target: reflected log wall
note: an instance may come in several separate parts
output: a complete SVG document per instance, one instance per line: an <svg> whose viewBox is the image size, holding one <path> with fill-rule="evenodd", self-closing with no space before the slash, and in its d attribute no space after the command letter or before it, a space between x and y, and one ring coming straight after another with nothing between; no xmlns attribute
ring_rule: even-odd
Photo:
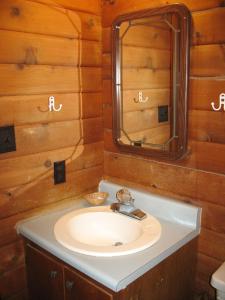
<svg viewBox="0 0 225 300"><path fill-rule="evenodd" d="M148 8L153 8L176 2L159 0L148 1L144 0L136 1L117 0L112 4L106 3L103 7L103 85L105 158L105 177L123 184L138 185L153 192L172 196L180 200L198 205L203 208L202 224L203 228L199 239L198 254L198 266L196 280L196 293L207 293L211 299L215 299L214 291L209 284L210 276L225 259L225 121L225 111L214 112L211 108L211 101L218 103L220 93L224 92L225 82L225 56L224 52L225 34L225 2L218 0L199 1L189 0L179 1L188 7L192 13L192 37L190 79L189 100L189 152L184 160L173 163L167 163L159 162L143 157L120 153L112 141L112 108L111 85L112 76L109 65L111 58L111 24L116 17L122 14Z"/></svg>
<svg viewBox="0 0 225 300"><path fill-rule="evenodd" d="M32 1L18 0L1 0L0 5L0 28L1 36L0 59L0 126L15 125L16 152L0 153L0 299L26 299L26 284L24 264L24 257L22 244L14 229L16 222L32 215L58 207L64 207L69 200L87 191L96 189L103 172L103 142L101 94L102 90L101 73L101 12L100 1L64 0L51 1L45 0ZM54 161L66 160L66 183L54 185L53 174L53 167ZM58 112L48 112L48 99L51 95L55 96L56 107L62 103L62 110Z"/></svg>
<svg viewBox="0 0 225 300"><path fill-rule="evenodd" d="M123 103L122 107L123 111L123 128L125 133L121 132L122 137L121 140L126 144L130 144L130 140L140 142L158 144L164 144L170 137L170 127L167 121L159 122L158 113L158 107L162 105L167 106L169 111L170 103L170 88L171 76L170 72L171 56L171 33L168 27L163 22L155 20L155 24L149 24L148 18L143 18L142 23L129 27L129 22L122 22L120 29L120 36L122 45L121 54L123 72L122 73L122 93L121 95ZM148 98L147 102L139 102L139 93L142 93L143 99ZM156 97L161 99L159 104Z"/></svg>

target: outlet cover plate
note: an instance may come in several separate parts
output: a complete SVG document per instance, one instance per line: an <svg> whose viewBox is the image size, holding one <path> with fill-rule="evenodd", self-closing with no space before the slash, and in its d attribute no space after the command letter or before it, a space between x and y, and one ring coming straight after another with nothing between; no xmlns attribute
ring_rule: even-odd
<svg viewBox="0 0 225 300"><path fill-rule="evenodd" d="M168 122L168 105L164 105L162 106L158 106L158 122L160 123L164 122Z"/></svg>
<svg viewBox="0 0 225 300"><path fill-rule="evenodd" d="M10 125L12 126L4 126L0 127L0 153L4 153L14 151L16 151L16 149L15 132L14 125Z"/></svg>
<svg viewBox="0 0 225 300"><path fill-rule="evenodd" d="M62 183L66 181L65 164L65 160L62 161L54 162L54 183L55 185L61 183Z"/></svg>

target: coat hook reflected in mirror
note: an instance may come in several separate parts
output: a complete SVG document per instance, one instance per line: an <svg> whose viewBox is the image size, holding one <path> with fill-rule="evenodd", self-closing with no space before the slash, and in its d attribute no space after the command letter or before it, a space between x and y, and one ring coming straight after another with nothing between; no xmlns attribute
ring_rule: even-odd
<svg viewBox="0 0 225 300"><path fill-rule="evenodd" d="M186 155L188 138L187 127L187 103L189 76L191 14L187 7L181 4L172 4L157 8L138 11L119 16L114 20L112 28L113 86L113 141L121 151L162 159L174 160L181 159ZM104 1L105 4L111 1Z"/></svg>
<svg viewBox="0 0 225 300"><path fill-rule="evenodd" d="M49 99L49 111L56 111L57 112L61 110L62 108L62 103L61 105L60 103L58 108L55 108L55 100L54 96L50 96Z"/></svg>
<svg viewBox="0 0 225 300"><path fill-rule="evenodd" d="M55 98L54 96L50 96L48 99L48 108L44 110L39 106L36 108L41 112L45 112L45 113L50 111L51 113L52 111L59 112L62 108L62 103L61 105L60 103L58 108L55 107Z"/></svg>
<svg viewBox="0 0 225 300"><path fill-rule="evenodd" d="M149 97L144 97L143 93L144 92L140 91L138 93L138 99L134 98L134 102L137 103L146 103L149 99Z"/></svg>

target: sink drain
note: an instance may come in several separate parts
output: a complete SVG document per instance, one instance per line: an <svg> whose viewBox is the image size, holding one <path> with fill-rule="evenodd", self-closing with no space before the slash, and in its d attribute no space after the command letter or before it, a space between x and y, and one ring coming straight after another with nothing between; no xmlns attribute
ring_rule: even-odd
<svg viewBox="0 0 225 300"><path fill-rule="evenodd" d="M121 242L116 242L112 245L115 246L120 246L124 244Z"/></svg>

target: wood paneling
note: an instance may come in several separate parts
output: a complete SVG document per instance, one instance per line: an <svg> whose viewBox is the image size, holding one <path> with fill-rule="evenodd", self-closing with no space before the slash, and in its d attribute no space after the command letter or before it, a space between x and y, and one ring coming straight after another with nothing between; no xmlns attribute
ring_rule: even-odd
<svg viewBox="0 0 225 300"><path fill-rule="evenodd" d="M101 1L61 0L2 0L0 4L0 30L1 36L0 59L0 126L15 125L16 151L0 154L1 171L0 180L0 225L2 229L0 233L0 298L22 300L26 299L26 285L24 269L24 261L22 245L14 227L19 220L58 207L62 207L71 200L84 193L95 190L103 173L102 86L101 78L102 74L101 41ZM54 161L66 160L66 183L54 185L53 168ZM55 96L56 107L62 103L62 110L58 112L48 112L48 100L49 96Z"/></svg>
<svg viewBox="0 0 225 300"><path fill-rule="evenodd" d="M224 17L225 11L225 7L219 7L221 8L216 8L197 12L192 14L193 20L193 44L207 44L224 43L225 39L225 31L220 29L225 27L225 21Z"/></svg>
<svg viewBox="0 0 225 300"><path fill-rule="evenodd" d="M124 128L127 133L129 133L150 129L156 127L160 127L166 124L168 124L167 122L159 123L158 120L158 108L152 108L150 109L140 110L132 112L124 113L123 118L124 124Z"/></svg>
<svg viewBox="0 0 225 300"><path fill-rule="evenodd" d="M194 46L192 47L191 56L191 76L209 77L212 76L224 76L225 64L225 44L215 44L213 45L204 45Z"/></svg>
<svg viewBox="0 0 225 300"><path fill-rule="evenodd" d="M105 27L110 26L115 17L126 13L148 8L154 8L167 5L168 4L172 4L177 2L173 0L154 0L150 2L147 0L142 0L138 1L138 6L136 0L132 0L126 1L122 0L118 0L113 4L115 5L105 5L103 11L103 27ZM201 10L213 8L223 6L224 2L220 0L195 1L193 0L183 0L182 3L186 5L189 9L193 11L197 10Z"/></svg>
<svg viewBox="0 0 225 300"><path fill-rule="evenodd" d="M198 246L200 252L203 254L216 259L222 262L225 261L225 235L214 231L203 228L202 228Z"/></svg>
<svg viewBox="0 0 225 300"><path fill-rule="evenodd" d="M103 79L102 90L102 100L104 104L111 105L112 103L112 83L111 79Z"/></svg>
<svg viewBox="0 0 225 300"><path fill-rule="evenodd" d="M225 112L221 111L222 112L208 111L194 110L189 112L189 135L191 139L225 144Z"/></svg>
<svg viewBox="0 0 225 300"><path fill-rule="evenodd" d="M189 105L190 109L201 110L212 110L211 103L212 102L218 103L220 93L222 93L225 85L225 78L219 78L217 77L215 78L194 77L190 78L189 99Z"/></svg>
<svg viewBox="0 0 225 300"><path fill-rule="evenodd" d="M170 89L164 88L166 89L157 89L151 88L153 89L145 89L144 94L144 95L149 97L149 101L141 103L138 103L133 100L137 100L139 90L133 90L135 89L124 91L123 93L124 109L127 112L146 109L149 108L155 108L162 105L168 105L168 104L170 97Z"/></svg>
<svg viewBox="0 0 225 300"><path fill-rule="evenodd" d="M100 0L98 1L91 1L75 0L77 1L69 0L28 0L31 1L46 4L57 7L67 8L78 11L82 11L91 13L95 14L100 15L101 11L101 4Z"/></svg>
<svg viewBox="0 0 225 300"><path fill-rule="evenodd" d="M102 43L103 53L111 52L112 41L111 32L111 27L106 27L104 28L103 26L102 31Z"/></svg>
<svg viewBox="0 0 225 300"><path fill-rule="evenodd" d="M19 125L31 124L36 123L46 123L63 121L76 120L83 118L89 118L100 117L102 113L101 94L93 92L91 93L76 93L58 94L54 93L56 106L59 104L62 104L62 110L58 112L48 112L48 99L52 94L34 95L8 96L4 96L0 97L1 113L0 125L2 126L10 124Z"/></svg>
<svg viewBox="0 0 225 300"><path fill-rule="evenodd" d="M170 84L170 72L167 70L150 70L142 68L143 69L129 69L129 71L128 72L126 68L123 73L123 87L125 90L130 89L139 89L160 88L169 88Z"/></svg>
<svg viewBox="0 0 225 300"><path fill-rule="evenodd" d="M42 177L53 177L53 162L56 161L66 160L66 166L67 172L70 172L84 169L99 165L103 162L103 146L102 142L96 142L98 143L83 145L76 146L65 148L64 146L63 148L45 152L37 153L20 157L12 158L5 160L0 160L0 168L2 171L0 175L0 188L2 191L21 185L26 184L26 182L31 182L37 178Z"/></svg>
<svg viewBox="0 0 225 300"><path fill-rule="evenodd" d="M23 243L22 241L18 241L5 246L0 249L1 264L0 267L0 274L1 276L6 273L10 269L12 269L23 264L24 264L24 260Z"/></svg>
<svg viewBox="0 0 225 300"><path fill-rule="evenodd" d="M197 169L204 170L211 170L211 172L222 173L220 174L225 174L224 168L225 162L225 146L224 144L220 144L204 141L196 141L190 140L189 143L189 152L187 156L184 160L180 162L181 165L186 166ZM210 187L208 185L208 189L212 186L210 184ZM216 199L217 202L220 199ZM222 181L219 183L222 184ZM202 186L203 190L205 189Z"/></svg>
<svg viewBox="0 0 225 300"><path fill-rule="evenodd" d="M0 233L0 246L5 245L19 239L14 227L19 220L29 217L35 214L35 209L39 208L37 212L44 211L48 204L54 204L65 199L74 197L81 194L85 191L92 190L96 188L102 175L102 165L67 173L66 183L57 185L52 188L53 182L52 175L44 177L44 176L37 179L29 184L16 187L12 189L8 189L7 200L1 205L1 212L4 212L7 217L0 219L0 224L2 229ZM35 193L33 192L35 187Z"/></svg>
<svg viewBox="0 0 225 300"><path fill-rule="evenodd" d="M77 12L49 5L44 5L37 2L21 0L2 0L0 4L1 17L0 22L0 29L41 34L65 37L70 38L81 37L82 39L101 40L101 23L100 16L91 15L86 13Z"/></svg>
<svg viewBox="0 0 225 300"><path fill-rule="evenodd" d="M94 41L71 39L67 38L33 34L29 33L0 30L1 38L0 59L1 63L17 64L52 65L75 66L79 65L86 66L101 66L101 46L100 42ZM92 55L89 54L91 50Z"/></svg>
<svg viewBox="0 0 225 300"><path fill-rule="evenodd" d="M74 121L69 121L49 123L37 125L25 125L19 126L15 128L17 150L14 152L10 152L1 154L0 159L4 159L24 155L62 148L67 147L74 146L85 143L85 144L92 143L102 140L102 118L95 118L93 119L86 119L83 121L76 120ZM65 132L69 132L69 134L65 134Z"/></svg>
<svg viewBox="0 0 225 300"><path fill-rule="evenodd" d="M169 31L165 30L162 30L155 27L147 26L132 26L123 37L123 45L128 46L134 46L139 47L152 48L161 50L170 49L170 36ZM128 25L129 24L124 22L121 26L120 30L121 34L127 29Z"/></svg>
<svg viewBox="0 0 225 300"><path fill-rule="evenodd" d="M203 179L204 178L202 186L197 192L205 195L205 196L212 191L211 197L216 190L221 192L220 196L214 199L216 202L220 201L224 202L225 196L225 192L222 193L223 189L225 189L225 185L224 178L223 174L225 174L224 168L225 162L225 144L218 144L209 142L205 142L189 140L189 147L187 156L183 160L177 161L176 165L185 166L192 169L200 169L198 170L208 169L214 172L221 174L221 177L216 177L216 181L212 173L212 180L210 180L211 184L209 186L207 183L209 176L205 178L204 173L205 172L201 173ZM118 150L113 142L112 133L111 129L105 129L104 133L105 149L106 151L118 153ZM109 126L107 127L108 121L106 114L104 126L106 128L110 128ZM207 184L207 191L203 186Z"/></svg>
<svg viewBox="0 0 225 300"><path fill-rule="evenodd" d="M155 69L169 69L170 67L170 51L166 50L156 49L147 48L147 49L142 47L124 46L123 49L123 66L124 68L129 67L129 68L134 67L142 68Z"/></svg>
<svg viewBox="0 0 225 300"><path fill-rule="evenodd" d="M0 293L1 297L8 298L12 295L17 293L26 288L26 279L25 266L21 266L17 268L4 274L5 275L1 276L0 285Z"/></svg>
<svg viewBox="0 0 225 300"><path fill-rule="evenodd" d="M104 125L105 156L104 161L104 170L105 178L113 180L122 184L129 184L142 187L153 192L174 197L181 200L203 207L202 223L203 227L199 238L198 257L198 270L196 280L196 293L208 293L210 300L215 300L215 291L209 284L210 277L215 270L224 260L224 249L225 229L224 225L225 213L225 118L223 107L220 112L213 112L211 102L218 104L220 94L224 92L225 70L224 60L225 24L225 14L224 1L202 1L186 0L182 1L192 12L192 39L190 73L189 104L189 150L185 158L174 163L169 162L158 162L148 157L135 156L121 153L113 142L111 129L112 111L111 105L112 99L109 79L103 81ZM144 0L136 1L117 0L114 4L104 4L103 9L103 54L109 56L111 52L111 32L110 27L114 19L119 15L124 14L142 9L159 7L169 3L176 3L173 0L169 1L157 0L149 2ZM130 90L126 90L124 99L133 104L129 106L129 111L135 111L135 104L131 100L137 96L136 84L139 80L139 76L126 79ZM130 58L127 62L135 68L139 60L143 68L147 65L143 58L132 52L133 48L129 44ZM153 93L150 98L155 102L158 97L161 104L169 90L147 89L143 92ZM143 78L144 74L141 68L140 72L143 83ZM151 79L148 73L148 80ZM142 88L146 88L145 83Z"/></svg>
<svg viewBox="0 0 225 300"><path fill-rule="evenodd" d="M71 93L81 91L89 92L90 91L101 91L101 68L88 67L78 68L67 66L68 67L60 66L34 65L29 65L19 64L15 65L11 64L0 64L0 96L11 95L25 95L47 93ZM11 78L15 79L12 82Z"/></svg>

